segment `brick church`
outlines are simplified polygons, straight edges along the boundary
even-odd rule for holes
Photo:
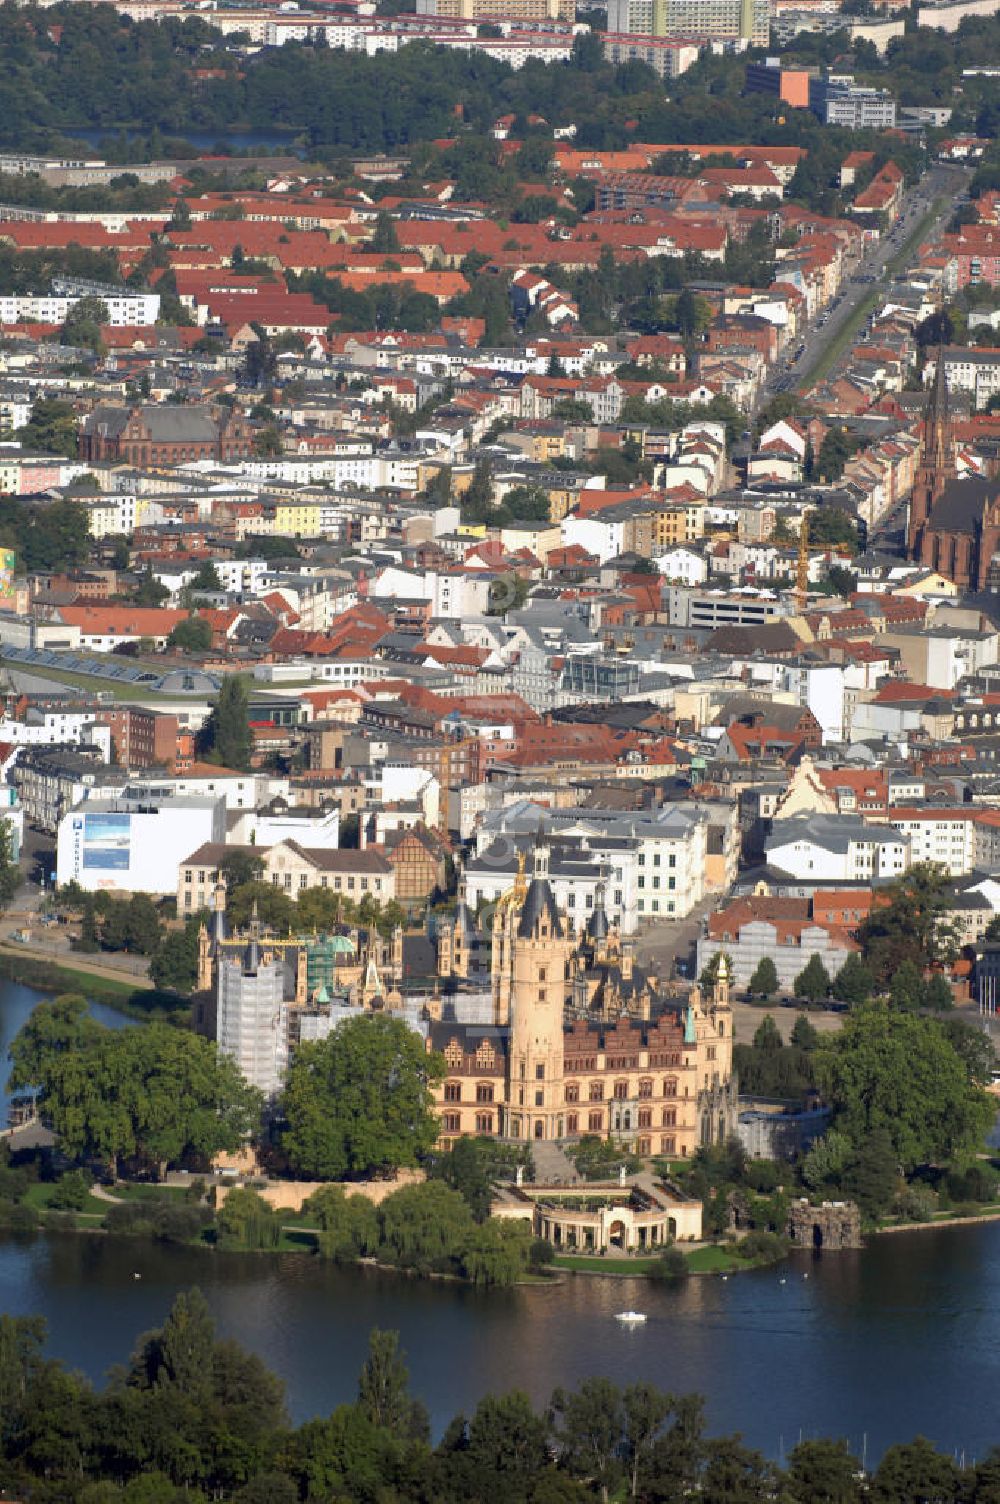
[[[181,465],[198,460],[211,459],[225,463],[252,456],[254,431],[244,416],[231,410],[202,404],[139,404],[130,408],[107,404],[98,406],[81,425],[78,441],[79,459],[92,463],[105,462],[124,463],[143,468]]]
[[[972,476],[959,479],[956,474],[954,432],[949,410],[945,362],[940,353],[922,427],[920,463],[912,490],[907,541],[909,557],[953,581],[961,592],[979,592],[1000,585],[1000,482],[995,478]]]

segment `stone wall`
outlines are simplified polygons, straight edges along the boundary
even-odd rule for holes
[[[426,1177],[422,1170],[398,1170],[394,1179],[352,1182],[308,1182],[302,1181],[272,1182],[258,1192],[267,1203],[276,1210],[298,1213],[310,1196],[327,1185],[337,1186],[348,1195],[361,1195],[377,1206],[391,1194],[407,1186],[423,1183]],[[222,1206],[229,1192],[238,1186],[229,1184],[216,1186],[216,1207]]]
[[[854,1249],[863,1247],[860,1211],[855,1203],[849,1201],[825,1202],[816,1207],[803,1198],[793,1202],[789,1211],[787,1235],[793,1246],[827,1250]]]

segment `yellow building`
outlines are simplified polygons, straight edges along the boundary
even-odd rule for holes
[[[492,938],[492,1025],[433,1021],[428,1045],[443,1054],[448,1072],[436,1091],[445,1145],[465,1134],[496,1135],[520,1141],[570,1140],[585,1135],[612,1136],[641,1155],[691,1156],[700,1144],[722,1141],[735,1129],[737,1099],[732,1073],[732,1015],[724,966],[711,1001],[695,987],[685,999],[666,995],[654,975],[637,964],[631,946],[609,925],[600,900],[579,937],[557,907],[548,876],[549,849],[537,846],[530,881],[523,872],[495,908]]]

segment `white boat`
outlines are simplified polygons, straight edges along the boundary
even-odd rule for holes
[[[647,1314],[633,1310],[628,1310],[616,1313],[615,1319],[624,1324],[632,1325],[645,1323],[647,1319]]]

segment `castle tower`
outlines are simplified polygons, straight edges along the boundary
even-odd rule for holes
[[[934,502],[955,474],[953,435],[948,399],[946,367],[943,347],[938,347],[935,374],[922,425],[920,459],[911,494],[907,544],[910,557],[920,559],[924,532]]]
[[[563,1135],[563,1035],[567,974],[574,947],[568,924],[560,916],[548,877],[549,847],[540,844],[535,850],[532,879],[522,902],[513,911],[509,951],[510,987],[510,1037],[506,1129],[508,1136],[531,1140],[559,1138]]]

